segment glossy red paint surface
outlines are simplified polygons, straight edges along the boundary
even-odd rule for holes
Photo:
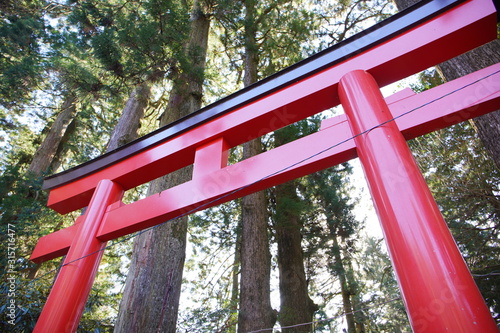
[[[341,101],[354,134],[361,134],[355,138],[358,155],[362,164],[385,237],[413,330],[417,333],[432,332],[482,332],[499,332],[483,299],[472,278],[444,220],[396,123],[388,121],[393,117],[373,77],[364,71],[353,71],[342,78],[339,90]]]
[[[70,184],[53,189],[50,193],[48,206],[63,214],[85,207],[88,203],[96,186],[100,179],[111,179],[127,190],[193,163],[196,148],[223,136],[230,148],[238,145],[339,104],[337,93],[338,82],[343,75],[355,69],[363,69],[369,71],[382,85],[386,85],[420,71],[496,38],[496,11],[490,0],[475,0],[466,2],[433,19],[356,56],[295,83],[270,95],[255,101],[219,118],[215,119],[166,142],[138,154]]]
[[[104,214],[109,205],[121,199],[123,191],[118,185],[108,180],[101,180],[98,185],[95,193],[71,244],[67,256],[54,284],[33,332],[38,333],[52,333],[75,332],[77,328],[102,257],[105,243],[96,238],[97,231],[103,219]]]
[[[192,210],[203,209],[279,183],[347,161],[357,156],[354,141],[348,141],[331,149],[327,149],[335,144],[346,141],[353,136],[345,115],[324,119],[319,132],[287,144],[231,166],[222,168],[226,162],[227,145],[224,140],[216,140],[198,149],[194,170],[194,180],[180,186],[162,192],[163,199],[158,195],[152,196],[126,206],[114,205],[103,223],[99,236],[101,240],[110,240],[162,222],[179,214]],[[396,124],[407,140],[498,109],[500,102],[500,70],[500,64],[497,64],[419,94],[406,90],[385,98],[394,117],[405,115],[396,119]],[[55,258],[66,253],[69,248],[76,225],[42,237],[39,241],[30,260],[41,262]],[[177,205],[168,204],[166,197],[185,197],[184,193],[190,193],[190,197]],[[325,150],[322,154],[307,160],[312,154]],[[246,187],[243,191],[228,195],[241,187]],[[220,201],[212,201],[224,195],[228,196]],[[261,178],[274,174],[258,183]],[[213,156],[210,161],[204,160],[209,156]],[[149,206],[158,208],[150,211]],[[149,213],[138,214],[133,211]],[[301,160],[305,162],[294,165]]]
[[[196,150],[195,157],[193,172],[193,178],[195,179],[207,175],[224,167],[227,166],[228,159],[229,147],[227,143],[223,138],[220,138],[202,146]]]
[[[30,260],[36,263],[41,263],[61,256],[66,255],[80,227],[83,216],[79,216],[74,225],[68,227],[57,231],[42,237],[38,241],[35,248],[30,256]]]

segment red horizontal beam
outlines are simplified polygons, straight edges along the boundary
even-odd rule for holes
[[[180,168],[193,163],[196,149],[222,136],[230,148],[339,104],[337,93],[338,80],[345,74],[356,69],[368,70],[379,82],[383,86],[441,62],[496,38],[496,11],[490,0],[475,0],[466,2],[408,31],[356,56],[344,61],[244,106],[182,134],[170,140],[146,150],[81,179],[54,189],[50,192],[48,206],[62,214],[84,207],[88,204],[98,182],[102,179],[109,179],[119,184],[126,190],[137,186]]]
[[[194,180],[128,205],[118,205],[110,207],[103,226],[98,234],[101,240],[105,241],[150,227],[187,212],[204,209],[221,203],[349,160],[357,156],[351,131],[344,114],[323,121],[319,132],[313,134],[230,166],[224,168],[226,145],[222,140],[215,140],[201,156],[218,145],[221,156],[209,167],[210,173],[203,169],[195,173]],[[407,89],[386,98],[398,126],[407,140],[498,109],[500,104],[500,63],[418,94]],[[77,225],[41,237],[30,259],[38,263],[66,254],[69,247]],[[312,158],[309,156],[327,149],[327,151]],[[216,151],[211,151],[212,156],[217,156]],[[343,143],[328,150],[332,145]]]
[[[300,164],[294,164],[309,157],[313,153],[311,146],[317,152],[328,149],[332,144],[343,142],[353,136],[343,114],[323,121],[319,132],[228,167],[223,168],[225,157],[219,157],[219,165],[215,164],[210,167],[211,173],[204,171],[195,172],[195,180],[176,187],[126,206],[114,207],[107,218],[104,226],[99,234],[102,240],[108,240],[151,226],[192,210],[203,209],[247,194],[348,160],[356,156],[353,140],[344,143]],[[396,123],[407,140],[498,109],[500,104],[500,63],[484,69],[419,94],[415,94],[407,89],[387,98],[393,116],[397,118]],[[75,225],[40,238],[30,260],[41,262],[66,254],[77,226]],[[220,153],[227,150],[223,142],[217,139],[213,144],[207,145],[212,156],[216,156],[216,151],[210,151],[214,145],[219,147]],[[244,190],[229,195],[227,194],[245,186]],[[432,101],[431,105],[421,106]],[[262,181],[257,181],[273,174]],[[216,200],[226,195],[223,199]]]
[[[225,168],[128,205],[123,206],[110,210],[97,237],[104,241],[112,239],[153,226],[181,215],[210,207],[311,173],[350,160],[356,156],[356,150],[349,126],[344,116],[337,116],[334,126],[329,126],[315,133]],[[396,119],[397,126],[406,138],[416,137],[495,110],[500,107],[500,63],[488,68],[450,82],[433,89],[404,99],[390,105],[391,112],[395,118],[412,110],[416,110]],[[484,80],[475,81],[488,75],[493,75]],[[450,93],[459,88],[464,88],[455,93]]]
[[[78,218],[74,225],[54,232],[40,238],[37,243],[31,255],[30,260],[36,263],[40,263],[60,257],[66,255],[77,232],[79,228],[80,224],[80,217]]]

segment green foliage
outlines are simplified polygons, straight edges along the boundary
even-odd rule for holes
[[[11,107],[19,103],[28,101],[31,96],[30,93],[33,88],[37,86],[42,78],[42,69],[44,65],[42,46],[43,41],[47,36],[46,27],[43,16],[42,9],[46,4],[45,1],[9,1],[2,3],[0,19],[0,105],[4,107]]]
[[[2,332],[25,333],[32,332],[35,325],[43,304],[48,295],[51,285],[51,280],[39,280],[35,281],[27,279],[19,273],[11,275],[15,276],[15,280],[8,280],[6,275],[2,275],[2,282],[0,285],[0,291],[2,302],[0,306],[0,329]],[[10,304],[14,304],[16,308],[14,316],[8,307]],[[15,300],[15,303],[10,303],[11,300]],[[12,285],[16,286],[11,289]]]
[[[246,17],[242,7],[235,2],[218,6],[222,9],[215,14],[216,22],[222,30],[219,36],[228,53],[231,60],[231,67],[242,69],[242,62],[245,57],[245,46],[256,50],[258,61],[259,79],[266,77],[304,58],[308,54],[303,50],[307,48],[307,42],[313,38],[312,33],[317,27],[318,22],[310,11],[301,8],[302,1],[274,1],[261,1],[255,8],[255,17]],[[246,26],[246,31],[255,31],[256,37],[255,45],[248,45],[244,31]]]
[[[72,12],[68,17],[68,21],[78,27],[82,41],[89,44],[96,59],[105,70],[120,78],[140,82],[146,79],[161,77],[170,71],[172,66],[183,60],[183,47],[188,31],[188,9],[178,1],[115,1],[111,2],[91,1],[80,1],[72,5]]]
[[[92,40],[92,45],[96,58],[100,60],[106,70],[108,70],[112,72],[118,76],[124,76],[123,67],[121,60],[122,56],[121,51],[116,44],[116,38],[117,36],[115,32],[109,29],[105,29],[103,32],[95,36]]]
[[[340,1],[314,1],[315,5],[313,8],[314,15],[319,21],[318,28],[315,34],[319,37],[314,42],[320,50],[324,48],[338,43],[374,24],[381,21],[395,13],[396,9],[392,1],[380,0],[372,0],[368,1],[362,0],[344,0]]]
[[[56,226],[63,223],[63,219],[54,212],[50,211],[45,205],[46,196],[41,190],[41,178],[24,172],[20,167],[6,166],[0,178],[0,235],[0,250],[3,254],[0,260],[0,285],[3,307],[8,305],[7,301],[15,300],[15,318],[7,317],[8,311],[1,311],[0,324],[4,332],[30,332],[34,326],[50,287],[50,282],[42,281],[31,281],[27,277],[30,271],[37,268],[28,259],[38,238],[49,232],[53,231]],[[55,267],[50,263],[45,269],[51,270]],[[16,320],[15,325],[8,324],[12,319]]]
[[[197,333],[212,332],[228,332],[233,331],[236,325],[236,321],[228,321],[227,319],[231,313],[229,309],[219,308],[214,310],[209,307],[205,308],[201,307],[193,310],[188,314],[184,315],[181,319],[178,325],[178,331],[181,332]]]
[[[200,332],[204,331],[219,332],[234,332],[237,314],[237,305],[231,302],[238,297],[233,294],[233,277],[235,265],[237,275],[239,262],[235,258],[235,254],[238,248],[237,241],[239,231],[240,207],[235,200],[214,208],[209,209],[191,216],[189,240],[192,245],[192,257],[186,264],[185,292],[189,295],[188,302],[194,304],[185,308],[180,314],[179,331],[184,332]]]
[[[363,315],[368,319],[364,322],[367,332],[410,332],[411,330],[404,306],[389,257],[383,244],[383,240],[371,238],[367,238],[363,243],[363,248],[356,260],[359,261],[359,271],[358,288],[363,300],[358,305],[359,309],[370,308],[362,311]]]

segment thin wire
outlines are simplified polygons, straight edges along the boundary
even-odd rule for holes
[[[281,326],[278,328],[275,329],[283,329],[292,328],[303,326],[310,325],[327,321],[331,321],[348,315],[352,314],[384,305],[401,299],[400,297],[395,297],[397,298],[390,299],[386,301],[362,308],[348,312],[346,312],[336,316],[327,318],[299,324],[287,326]],[[276,330],[273,328],[264,328],[266,329],[262,329],[246,332],[249,333],[256,333],[261,332],[272,331]]]
[[[491,272],[493,273],[481,274],[472,274],[473,277],[481,277],[496,276],[500,276],[500,273],[496,272]]]
[[[318,156],[324,153],[356,138],[384,125],[418,110],[426,106],[436,102],[450,95],[458,92],[483,80],[500,73],[500,70],[499,70],[488,75],[452,91],[426,103],[372,127],[349,138],[341,141],[314,154],[266,176],[249,184],[232,191],[222,196],[212,200],[174,218],[152,227],[140,231],[104,247],[96,251],[63,264],[60,268],[80,260],[96,254],[118,244],[126,241],[158,227],[175,219],[189,215],[211,205],[211,204],[230,196],[273,176],[283,172]],[[32,283],[58,270],[59,269],[54,269],[44,274],[39,277],[28,282],[28,284]]]

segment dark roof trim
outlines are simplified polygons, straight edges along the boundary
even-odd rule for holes
[[[442,0],[440,1],[423,1],[335,45],[266,78],[256,83],[230,95],[191,114],[112,151],[92,160],[70,169],[46,178],[43,185],[43,189],[53,189],[84,177],[155,145],[165,141],[217,117],[221,116],[237,108],[285,87],[332,66],[358,54],[410,29],[419,24],[432,18],[465,0]]]

